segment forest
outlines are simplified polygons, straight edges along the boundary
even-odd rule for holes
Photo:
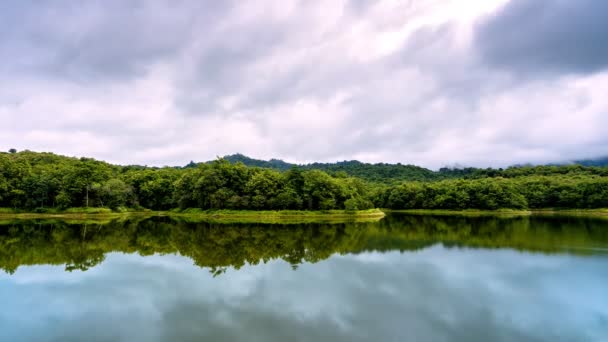
[[[372,208],[403,209],[478,209],[599,208],[608,208],[608,167],[574,165],[554,166],[525,166],[502,169],[444,169],[434,171],[410,165],[390,164],[366,164],[354,161],[334,164],[312,164],[279,169],[265,166],[247,166],[241,161],[222,158],[206,163],[192,163],[183,167],[120,166],[88,158],[76,158],[47,153],[13,150],[7,153],[0,153],[0,208],[15,210],[40,212],[87,207],[100,207],[118,210],[127,208],[134,209],[166,210],[196,208],[204,209],[263,210],[360,210]]]

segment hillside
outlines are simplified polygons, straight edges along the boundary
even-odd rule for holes
[[[240,162],[247,166],[256,167],[269,168],[278,170],[282,171],[286,171],[298,165],[294,164],[288,163],[282,160],[276,159],[271,159],[268,161],[256,159],[251,158],[241,154],[237,153],[238,154],[229,155],[222,157],[231,163],[235,163]]]
[[[88,158],[74,158],[28,151],[0,154],[0,207],[10,211],[25,210],[60,210],[77,207],[142,208],[156,210],[185,209],[276,210],[361,210],[377,207],[395,209],[475,209],[492,210],[502,208],[522,209],[531,208],[608,208],[608,167],[589,167],[578,165],[513,167],[505,169],[444,169],[433,171],[412,165],[390,164],[369,164],[353,161],[301,165],[283,172],[258,166],[284,167],[293,165],[276,160],[267,162],[252,160],[243,156],[221,158],[210,163],[195,164],[184,168],[169,167],[157,168],[114,165]]]
[[[592,166],[603,167],[608,166],[608,157],[602,157],[604,158],[588,159],[576,161],[573,163],[576,164],[584,166]]]
[[[429,169],[413,165],[378,163],[374,164],[361,162],[356,160],[327,163],[295,164],[289,163],[275,158],[268,161],[251,158],[241,154],[234,154],[221,157],[231,163],[242,162],[245,166],[268,168],[282,171],[286,171],[292,168],[297,167],[303,170],[320,170],[333,175],[344,175],[356,177],[372,182],[381,183],[392,183],[405,180],[414,181],[426,181],[465,177],[474,173],[477,169],[472,168],[458,169],[453,169],[443,168],[438,171],[433,171]]]
[[[239,162],[247,166],[267,168],[284,171],[297,167],[303,170],[320,170],[335,176],[345,175],[359,178],[374,183],[394,184],[404,181],[434,181],[459,178],[470,179],[493,177],[511,178],[530,175],[545,175],[582,173],[584,174],[606,176],[608,172],[608,157],[604,158],[576,161],[570,164],[526,165],[517,165],[502,169],[465,167],[467,168],[442,168],[437,171],[409,164],[365,163],[355,160],[330,163],[293,164],[277,159],[272,159],[268,161],[251,158],[241,154],[234,154],[221,157],[233,164]]]

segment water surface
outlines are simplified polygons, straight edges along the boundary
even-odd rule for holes
[[[608,341],[608,227],[605,220],[574,218],[476,218],[391,215],[379,222],[323,224],[230,224],[181,222],[167,218],[133,219],[119,222],[9,221],[0,223],[0,280],[0,341],[440,341]]]

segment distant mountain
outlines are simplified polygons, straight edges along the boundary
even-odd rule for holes
[[[463,177],[474,172],[477,169],[469,168],[457,169],[443,168],[438,171],[433,171],[419,166],[411,165],[380,163],[373,164],[365,163],[355,160],[330,163],[294,164],[277,159],[265,160],[254,159],[241,154],[226,155],[222,158],[232,163],[240,162],[247,166],[269,168],[284,171],[297,167],[306,170],[317,169],[335,175],[343,174],[360,178],[371,182],[388,183],[405,180],[416,181],[421,181]]]
[[[229,155],[222,157],[231,163],[235,163],[240,162],[248,166],[267,168],[275,169],[283,171],[289,170],[289,169],[298,165],[289,163],[282,160],[276,159],[271,159],[268,161],[256,159],[251,158],[241,154],[237,153],[238,154]]]
[[[584,166],[597,166],[599,167],[608,166],[608,157],[601,157],[603,158],[589,159],[582,160],[576,161],[574,161],[574,164],[578,164]]]
[[[542,164],[548,166],[562,166],[575,165],[579,165],[587,167],[608,167],[608,157],[601,157],[597,158],[566,161]],[[525,165],[514,165],[517,167]]]
[[[221,157],[231,163],[242,163],[247,166],[275,169],[281,171],[286,171],[295,167],[305,170],[320,170],[335,176],[343,175],[357,177],[367,181],[377,183],[392,184],[404,181],[433,181],[446,179],[463,178],[508,177],[514,177],[526,174],[546,174],[570,172],[569,166],[580,165],[587,167],[595,167],[608,166],[608,157],[577,161],[569,163],[560,163],[540,165],[526,164],[516,165],[503,169],[464,167],[466,168],[442,168],[437,171],[409,164],[405,165],[400,163],[395,164],[383,163],[365,163],[355,160],[326,163],[294,164],[278,159],[263,160],[251,158],[242,154],[238,153]],[[195,167],[197,164],[191,162],[185,167]],[[603,173],[599,171],[588,170],[592,174]],[[557,170],[551,169],[551,166],[561,167]]]

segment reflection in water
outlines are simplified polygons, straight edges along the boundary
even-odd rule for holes
[[[0,341],[427,341],[608,341],[608,298],[605,294],[608,281],[608,255],[596,251],[608,245],[605,221],[573,219],[533,218],[441,218],[393,215],[378,223],[279,225],[230,225],[177,222],[164,218],[95,224],[68,224],[64,222],[17,222],[0,225],[0,265],[7,273],[0,273]]]
[[[318,262],[336,253],[341,254],[375,251],[411,251],[423,249],[440,242],[447,247],[513,248],[518,250],[549,253],[562,252],[585,255],[605,253],[608,246],[607,221],[595,219],[540,217],[501,218],[497,217],[437,217],[394,214],[379,222],[326,224],[242,224],[192,223],[176,221],[167,217],[108,222],[104,224],[72,224],[62,221],[15,221],[0,225],[0,268],[11,274],[21,265],[51,264],[55,265],[64,264],[67,271],[88,269],[103,261],[106,253],[113,252],[136,253],[143,255],[179,253],[192,259],[197,266],[209,268],[215,275],[221,274],[229,267],[239,268],[246,264],[257,264],[279,258],[288,262],[295,268],[303,262]]]

